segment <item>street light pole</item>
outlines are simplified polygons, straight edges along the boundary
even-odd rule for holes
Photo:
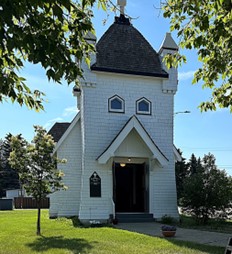
[[[174,113],[174,115],[181,114],[187,114],[192,112],[187,110],[185,111],[179,111]]]

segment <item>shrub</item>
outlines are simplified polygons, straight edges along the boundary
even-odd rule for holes
[[[164,224],[173,224],[175,221],[176,220],[172,217],[166,214],[163,216],[162,215],[161,222]]]
[[[183,199],[182,200],[183,211],[191,215],[196,218],[197,223],[206,224],[210,218],[225,218],[229,215],[228,212],[231,206],[232,196],[232,181],[231,177],[228,177],[225,171],[217,169],[215,162],[215,157],[211,154],[207,154],[209,155],[205,155],[202,161],[202,169],[196,172],[186,179],[184,183]]]

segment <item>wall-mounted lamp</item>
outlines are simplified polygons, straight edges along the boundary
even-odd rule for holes
[[[124,163],[120,163],[121,168],[122,167],[125,167],[127,165]]]

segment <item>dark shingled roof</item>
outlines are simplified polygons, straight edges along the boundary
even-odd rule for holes
[[[120,73],[149,76],[162,77],[168,78],[168,73],[163,70],[161,64],[159,57],[157,53],[137,29],[134,28],[130,23],[128,19],[122,15],[118,18],[117,16],[115,19],[115,23],[112,25],[110,27],[101,38],[96,46],[97,55],[96,53],[96,62],[91,67],[92,70]]]
[[[58,142],[63,135],[70,125],[70,123],[66,122],[60,123],[56,122],[58,123],[55,123],[49,131],[48,134],[52,135],[55,142]]]

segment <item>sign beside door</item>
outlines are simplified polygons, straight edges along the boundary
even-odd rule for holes
[[[101,179],[97,173],[95,171],[89,179],[90,189],[90,197],[101,197]]]

